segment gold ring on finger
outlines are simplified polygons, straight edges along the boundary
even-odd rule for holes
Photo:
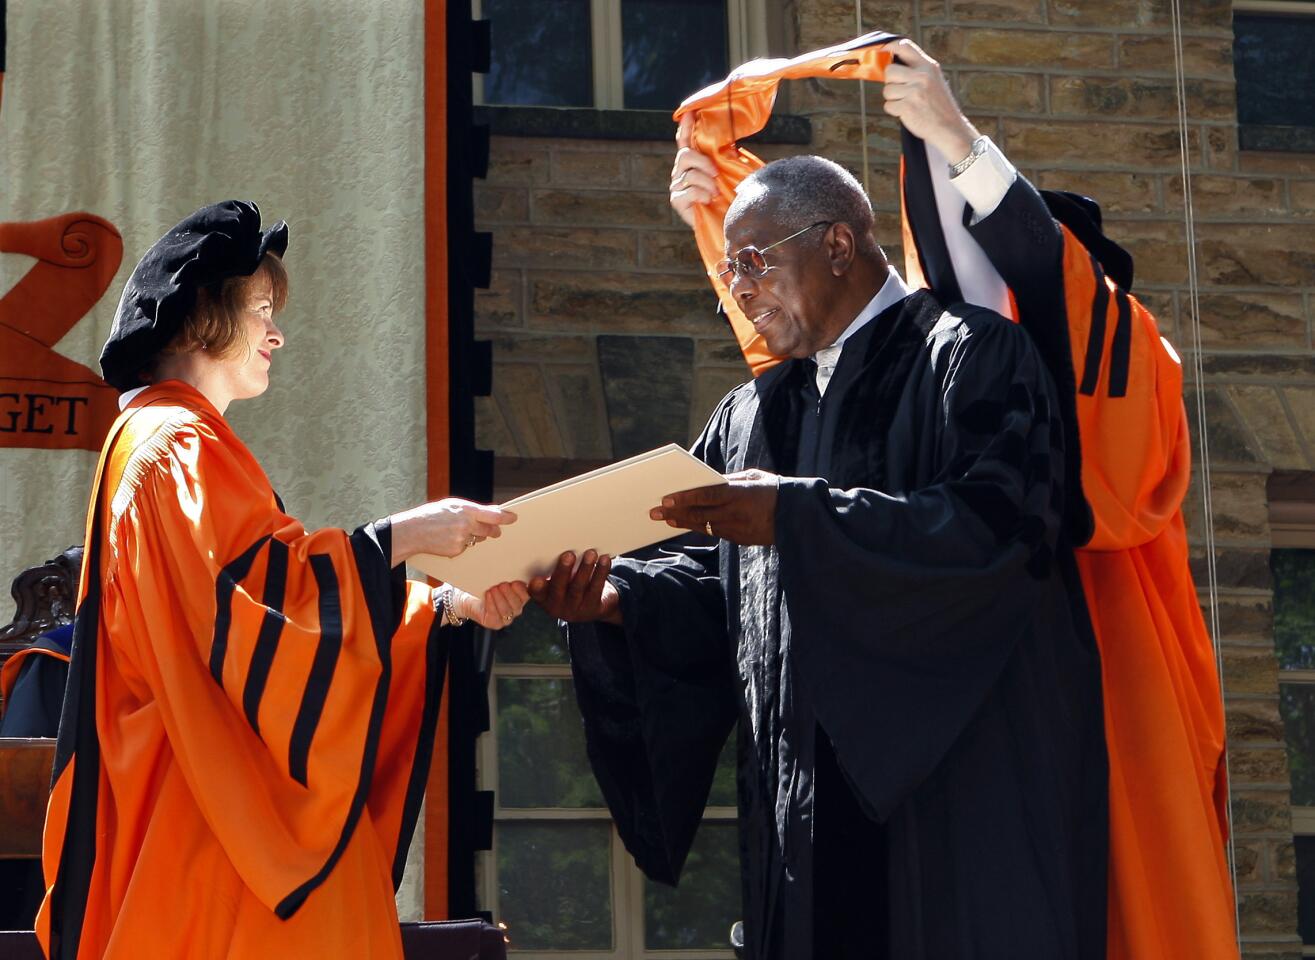
[[[468,548],[473,546],[477,541],[477,537],[473,534],[469,536],[466,542],[466,547]]]

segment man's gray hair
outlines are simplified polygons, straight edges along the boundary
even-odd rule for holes
[[[858,237],[864,237],[873,228],[873,213],[870,201],[856,178],[841,165],[819,156],[803,155],[773,161],[748,176],[739,186],[727,214],[728,221],[752,210],[767,213],[785,230],[800,230],[818,221],[842,222],[848,224]]]

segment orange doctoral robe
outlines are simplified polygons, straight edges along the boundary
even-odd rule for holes
[[[1110,792],[1110,838],[1108,956],[1112,960],[1153,960],[1173,956],[1226,960],[1237,958],[1233,894],[1226,854],[1227,794],[1224,758],[1224,714],[1215,658],[1189,568],[1188,545],[1181,507],[1190,479],[1191,462],[1180,362],[1144,306],[1112,280],[1070,229],[1059,227],[1061,253],[1050,263],[1034,258],[1026,270],[1010,272],[995,263],[1009,289],[1012,309],[1046,354],[1058,387],[1073,398],[1066,420],[1077,429],[1081,457],[1069,485],[1076,490],[1077,561],[1102,662]],[[789,60],[755,61],[686,100],[674,116],[693,118],[692,145],[713,159],[719,170],[717,198],[696,210],[695,236],[708,274],[749,365],[756,375],[777,362],[729,295],[713,266],[725,255],[722,221],[738,184],[763,162],[736,143],[765,126],[781,79],[812,77],[881,80],[892,58],[888,45],[896,36],[876,33]],[[937,231],[934,201],[911,192],[910,162],[927,163],[921,144],[905,132],[904,241],[908,281],[944,295],[931,253]],[[1037,298],[1034,287],[1049,284],[1053,295]],[[1018,234],[1044,231],[1020,222]],[[931,223],[911,209],[932,210]],[[1022,235],[1018,248],[1035,241]]]
[[[116,422],[106,443],[90,508],[79,611],[44,839],[47,894],[36,923],[48,958],[402,958],[394,896],[426,783],[447,651],[428,589],[390,568],[391,533],[387,523],[308,532],[283,510],[259,464],[212,405],[186,384],[170,381],[145,389]]]

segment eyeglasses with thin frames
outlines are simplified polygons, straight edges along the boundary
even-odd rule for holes
[[[736,278],[762,279],[772,267],[766,261],[763,254],[819,226],[830,225],[834,221],[817,221],[782,239],[760,248],[751,245],[740,248],[731,257],[721,260],[716,267],[718,277],[728,285]]]

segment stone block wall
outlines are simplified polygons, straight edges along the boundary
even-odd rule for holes
[[[670,210],[666,195],[675,141],[618,142],[494,137],[488,181],[476,188],[477,226],[494,234],[493,285],[477,297],[478,335],[493,341],[494,395],[478,404],[479,443],[499,456],[530,458],[607,459],[631,455],[664,441],[688,442],[726,391],[749,377],[704,279],[690,231]]]
[[[1196,229],[1204,401],[1208,427],[1242,924],[1248,957],[1297,957],[1295,872],[1272,622],[1266,478],[1272,470],[1315,470],[1315,243],[1315,155],[1239,151],[1232,67],[1232,8],[1229,0],[1182,0],[1189,158]],[[695,434],[715,402],[747,374],[703,278],[690,233],[668,209],[665,196],[673,150],[670,142],[494,137],[489,179],[476,190],[479,226],[494,233],[494,286],[478,298],[478,331],[494,345],[494,397],[479,403],[479,443],[504,458],[608,459]],[[913,0],[897,3],[865,1],[863,27],[909,34],[942,62],[970,115],[1039,186],[1085,191],[1102,201],[1108,232],[1136,256],[1137,290],[1191,368],[1194,345],[1169,0]],[[812,146],[761,148],[768,157],[806,151],[828,155],[860,173],[862,140],[868,144],[870,188],[891,259],[900,264],[896,183],[899,136],[880,111],[880,88],[867,88],[868,124],[861,125],[856,85],[807,80],[789,85],[779,108],[811,120]],[[792,54],[849,38],[855,32],[854,0],[787,0],[776,5]],[[1194,543],[1205,528],[1196,488],[1187,507]],[[1193,415],[1199,392],[1190,377],[1186,400]],[[1198,585],[1205,585],[1203,554],[1198,546]]]

